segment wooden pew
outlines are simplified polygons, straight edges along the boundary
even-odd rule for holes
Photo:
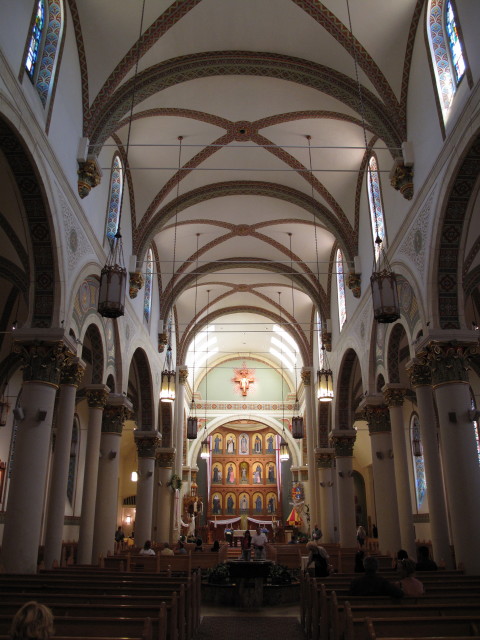
[[[443,616],[435,617],[397,618],[368,618],[362,621],[358,628],[354,630],[354,635],[350,635],[350,631],[345,633],[345,640],[377,640],[380,636],[384,638],[400,636],[404,637],[431,638],[440,636],[445,637],[452,637],[457,639],[461,636],[480,636],[480,615],[472,617]]]

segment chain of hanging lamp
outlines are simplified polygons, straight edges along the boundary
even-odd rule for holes
[[[209,317],[208,319],[210,296],[210,290],[207,290],[207,298],[206,317],[207,321],[206,328],[206,349],[205,372],[205,413],[204,436],[202,441],[201,448],[200,457],[204,459],[208,459],[210,454],[209,445],[207,435],[207,414],[208,392],[208,362],[209,340]]]
[[[196,407],[194,395],[195,393],[195,379],[196,357],[196,326],[198,283],[198,264],[199,242],[199,233],[196,234],[197,239],[196,244],[196,262],[195,285],[194,308],[194,320],[195,324],[194,328],[193,349],[193,361],[192,384],[192,395],[190,409],[190,414],[187,420],[187,438],[192,440],[197,438],[198,430],[198,419],[196,415]]]
[[[136,59],[133,83],[125,156],[125,166],[122,172],[122,185],[117,230],[110,243],[109,252],[105,266],[101,270],[97,312],[103,317],[116,318],[124,315],[127,280],[127,272],[124,261],[122,236],[121,235],[121,221],[125,188],[125,180],[128,167],[128,160],[131,132],[135,102],[140,51],[140,41],[143,29],[145,6],[145,0],[143,0],[141,15],[139,35],[136,47]]]
[[[283,333],[280,333],[281,345],[281,353],[282,357],[280,358],[281,368],[281,391],[282,413],[282,432],[280,442],[279,460],[282,462],[288,461],[290,456],[289,453],[288,446],[285,439],[285,413],[284,390],[284,380],[283,357]],[[280,326],[282,325],[281,302],[281,293],[279,290],[278,295],[278,302],[280,317]]]
[[[295,357],[294,367],[295,389],[295,401],[293,409],[292,422],[292,436],[296,439],[303,439],[303,417],[299,415],[299,410],[300,410],[298,398],[297,373],[297,352],[295,347],[294,355]],[[292,233],[289,232],[289,248],[291,263],[290,267],[291,271],[291,286],[292,308],[292,316],[295,325],[295,311],[294,288],[293,265],[292,240]]]
[[[385,252],[383,238],[380,237],[378,226],[378,217],[375,203],[372,174],[368,161],[369,151],[366,132],[365,111],[365,106],[359,78],[356,49],[354,45],[353,52],[356,81],[361,111],[361,115],[365,149],[365,157],[367,165],[367,193],[370,207],[373,207],[373,214],[375,229],[374,253],[372,274],[370,278],[374,316],[375,320],[380,323],[391,323],[400,318],[400,311],[397,287],[396,275],[392,270]],[[346,1],[350,32],[353,37],[349,0]]]

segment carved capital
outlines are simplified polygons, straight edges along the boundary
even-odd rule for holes
[[[414,362],[407,369],[412,387],[415,388],[419,386],[430,386],[432,383],[432,377],[430,367],[426,364],[418,362]]]
[[[351,290],[354,297],[360,298],[361,294],[361,274],[356,273],[352,272],[347,275],[346,281],[347,287]]]
[[[332,336],[331,332],[326,331],[322,331],[322,342],[326,350],[326,351],[331,352],[332,350]]]
[[[163,352],[168,342],[168,337],[167,333],[163,332],[158,334],[158,352],[161,353]]]
[[[356,438],[356,430],[335,430],[330,433],[330,442],[335,451],[335,457],[353,457],[353,450]]]
[[[125,397],[114,394],[110,394],[108,398],[108,402],[104,410],[102,420],[102,433],[114,433],[121,434],[126,420],[131,419],[133,415],[131,402]]]
[[[390,174],[390,178],[391,184],[394,189],[399,190],[405,199],[410,200],[412,199],[414,191],[413,182],[413,167],[405,166],[400,160],[395,163]]]
[[[137,430],[134,431],[134,438],[137,448],[139,458],[155,458],[157,449],[161,442],[161,436],[157,431]]]
[[[459,343],[455,341],[449,342],[431,342],[419,356],[420,362],[429,366],[432,378],[433,385],[437,385],[445,383],[464,382],[468,382],[468,371],[470,367],[469,361],[471,357],[477,353],[477,344],[471,344]]]
[[[406,394],[406,389],[402,388],[395,388],[386,386],[388,387],[383,389],[383,393],[385,401],[388,407],[399,407],[403,406],[404,399]]]
[[[155,453],[156,463],[157,466],[163,468],[172,468],[174,463],[175,455],[175,448],[163,448],[159,447],[161,448],[157,448]]]
[[[136,297],[138,293],[138,291],[142,288],[144,283],[144,279],[143,274],[139,271],[129,273],[130,278],[129,283],[129,294],[132,299]]]
[[[85,367],[81,360],[77,356],[73,356],[66,359],[60,374],[60,384],[73,386],[78,387],[84,375]]]
[[[185,385],[187,381],[188,377],[188,368],[184,366],[179,368],[179,380],[180,384]]]
[[[93,385],[86,388],[86,395],[89,408],[93,408],[104,409],[107,403],[108,398],[109,394],[109,388],[104,385]]]
[[[301,370],[301,376],[304,386],[310,386],[311,384],[311,370],[305,368]]]
[[[92,189],[100,184],[102,173],[96,159],[89,159],[85,162],[79,162],[79,167],[77,172],[78,176],[78,193],[82,199],[88,195]]]
[[[26,382],[39,382],[58,386],[62,369],[67,359],[73,355],[66,346],[63,341],[58,341],[52,342],[40,340],[36,340],[29,342],[16,342],[14,346],[14,351],[19,354],[23,364],[23,380]]]
[[[335,450],[332,448],[326,448],[322,449],[318,447],[315,451],[315,457],[317,468],[322,469],[328,469],[333,467],[333,463],[335,455]]]
[[[387,406],[383,405],[366,405],[363,410],[363,416],[368,425],[370,435],[378,433],[391,432],[390,414]]]

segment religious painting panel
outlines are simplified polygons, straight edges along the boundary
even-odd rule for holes
[[[236,502],[236,497],[234,493],[227,493],[226,498],[226,508],[225,513],[228,515],[233,515],[235,514]]]
[[[213,446],[212,453],[217,454],[222,454],[223,452],[223,438],[221,434],[216,433],[213,437]]]
[[[232,462],[228,462],[225,467],[226,469],[226,476],[225,480],[226,484],[235,484],[237,475],[236,472],[236,464]]]
[[[222,497],[220,493],[214,493],[212,497],[212,514],[217,515],[221,514],[222,512]]]
[[[258,462],[254,462],[252,465],[252,478],[253,484],[262,484],[263,482],[263,466],[262,464]]]
[[[239,442],[239,453],[242,455],[248,455],[249,453],[249,438],[247,434],[243,433],[240,435]]]
[[[226,453],[229,454],[235,454],[237,450],[236,442],[236,438],[235,434],[231,433],[229,433],[226,437]]]
[[[253,502],[254,512],[257,514],[261,513],[263,509],[263,497],[261,493],[254,493],[253,498]]]
[[[246,493],[241,493],[239,496],[239,505],[240,513],[245,513],[248,511],[249,507],[249,495]]]
[[[262,454],[263,450],[263,447],[262,440],[259,434],[256,434],[253,439],[253,453],[258,454]]]
[[[275,452],[274,446],[275,440],[275,436],[273,433],[269,433],[265,435],[266,441],[266,447],[265,452],[268,454],[274,454]]]
[[[223,474],[222,465],[219,463],[214,463],[212,469],[212,483],[219,484],[223,483]]]
[[[241,462],[239,466],[239,480],[240,484],[249,484],[249,466],[247,462]]]
[[[270,491],[267,495],[266,499],[267,503],[267,512],[270,514],[275,514],[277,505],[276,494]]]
[[[267,478],[266,479],[267,483],[268,483],[272,484],[276,482],[275,468],[275,464],[273,463],[268,463],[266,469]]]

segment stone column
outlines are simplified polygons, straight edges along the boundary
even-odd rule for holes
[[[317,448],[315,452],[319,481],[318,485],[319,491],[319,526],[323,534],[322,542],[331,543],[335,543],[334,528],[334,515],[333,508],[334,494],[333,467],[335,452],[334,448]],[[313,526],[317,523],[313,521]]]
[[[98,465],[98,477],[95,506],[94,532],[92,550],[92,563],[96,563],[100,557],[114,553],[114,536],[117,525],[119,472],[120,460],[120,442],[125,421],[132,417],[133,409],[132,404],[124,394],[112,394],[108,395],[107,404],[103,412],[101,429],[100,454]]]
[[[48,570],[56,563],[60,566],[64,527],[65,505],[67,490],[70,460],[71,445],[75,407],[76,392],[83,376],[85,365],[78,357],[72,357],[65,364],[61,372],[59,398],[56,414],[56,423],[57,429],[53,461],[51,474],[50,491],[46,525],[44,560],[45,566]]]
[[[371,440],[373,473],[374,479],[374,489],[376,508],[376,520],[379,533],[379,546],[383,554],[392,554],[397,552],[401,544],[400,536],[394,462],[390,420],[388,408],[382,404],[382,397],[369,397],[362,401],[360,407],[363,411],[364,418],[367,422]]]
[[[309,368],[302,368],[301,375],[304,386],[305,398],[305,429],[307,440],[307,451],[308,473],[310,496],[310,508],[311,526],[319,522],[319,507],[315,453],[315,431],[316,421],[313,409],[313,404],[312,391],[315,387],[311,385],[311,378],[312,370]]]
[[[444,482],[440,458],[437,431],[437,421],[433,396],[431,372],[428,366],[420,364],[417,360],[408,364],[408,370],[412,387],[416,392],[422,446],[427,487],[431,538],[434,558],[437,563],[444,563],[447,569],[453,568],[449,538],[448,521],[445,499]]]
[[[431,373],[439,420],[442,459],[449,507],[456,564],[464,566],[467,573],[476,574],[480,573],[480,555],[478,551],[478,541],[480,537],[480,468],[478,460],[474,430],[469,414],[471,402],[468,378],[469,359],[474,352],[472,345],[453,342],[445,343],[431,341],[419,356],[422,362],[429,365]]]
[[[156,464],[158,471],[158,486],[156,510],[156,528],[157,534],[156,536],[158,541],[168,541],[172,540],[173,517],[173,492],[167,485],[173,473],[173,466],[175,458],[175,448],[157,448],[156,453]]]
[[[87,431],[87,438],[84,469],[84,476],[80,528],[77,555],[77,564],[91,564],[92,557],[96,496],[102,423],[103,412],[106,405],[110,389],[106,384],[87,385],[86,390],[89,409],[89,419]]]
[[[172,442],[174,443],[176,451],[175,464],[175,474],[182,478],[183,456],[184,424],[185,402],[185,386],[187,382],[188,374],[188,368],[185,366],[181,366],[178,371],[178,383],[176,389],[176,394],[174,418],[174,436]]]
[[[407,452],[405,438],[405,430],[403,416],[403,403],[406,390],[399,384],[391,383],[384,386],[382,390],[389,410],[394,457],[395,480],[396,486],[400,530],[401,548],[405,549],[411,558],[416,558],[416,547],[411,496],[411,485],[408,470]]]
[[[355,509],[353,475],[353,449],[356,437],[356,431],[353,429],[339,429],[333,430],[330,434],[330,440],[335,451],[336,465],[337,496],[339,511],[339,525],[340,545],[343,547],[354,547],[356,544],[356,530]]]
[[[151,430],[137,430],[133,431],[138,454],[138,475],[136,501],[136,511],[135,534],[138,544],[142,544],[148,539],[152,537],[154,477],[156,450],[160,443],[161,439],[157,431]]]
[[[74,352],[74,347],[69,351],[67,347],[69,343],[63,331],[49,330],[40,333],[27,330],[18,330],[14,348],[23,361],[23,383],[20,402],[25,417],[16,419],[15,451],[9,491],[3,539],[3,561],[6,573],[36,573],[38,552],[45,501],[46,478],[51,442],[52,420],[56,393],[60,379],[60,373],[66,358]]]

